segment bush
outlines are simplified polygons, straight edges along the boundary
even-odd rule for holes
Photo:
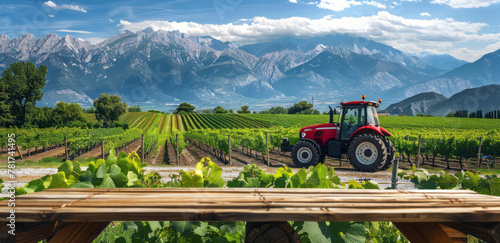
[[[119,127],[123,128],[121,129],[127,130],[129,128],[129,124],[128,123],[122,122],[114,121],[111,125],[112,128]]]

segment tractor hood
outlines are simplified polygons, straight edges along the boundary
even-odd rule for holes
[[[322,130],[333,129],[338,129],[338,126],[332,123],[325,123],[327,124],[322,124],[312,125],[304,127],[299,131],[302,132],[306,132],[316,130],[318,129]]]

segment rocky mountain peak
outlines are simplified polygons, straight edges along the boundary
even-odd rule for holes
[[[1,36],[0,34],[0,46],[4,41],[8,41],[9,39],[9,38],[6,34],[2,34]]]

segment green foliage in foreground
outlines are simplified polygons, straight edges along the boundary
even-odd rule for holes
[[[490,175],[482,176],[478,173],[473,173],[469,171],[463,172],[465,171],[458,172],[454,175],[447,172],[442,172],[438,174],[431,175],[426,169],[417,169],[414,167],[411,174],[407,175],[406,172],[397,173],[401,178],[410,179],[418,189],[464,189],[476,191],[481,194],[497,196],[500,196],[500,178],[496,175]]]
[[[302,169],[295,174],[289,167],[281,167],[273,174],[268,174],[255,165],[248,165],[240,172],[238,176],[227,182],[221,178],[222,169],[207,158],[202,159],[193,170],[182,171],[165,183],[157,172],[146,174],[143,168],[146,164],[141,162],[136,153],[128,154],[121,152],[117,155],[112,150],[109,157],[105,160],[90,161],[87,169],[82,171],[78,162],[66,161],[58,169],[58,173],[35,180],[16,190],[17,195],[36,192],[51,188],[106,188],[129,187],[149,187],[153,188],[166,187],[262,187],[287,188],[337,188],[366,189],[380,189],[376,183],[366,181],[362,183],[353,180],[346,183],[341,183],[333,168],[328,169],[325,165],[321,164],[307,169]],[[245,222],[160,222],[112,222],[94,242],[244,242]],[[299,234],[303,242],[337,241],[354,242],[408,242],[390,222],[290,222]]]

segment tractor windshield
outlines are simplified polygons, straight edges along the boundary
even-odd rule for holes
[[[377,113],[376,108],[372,106],[367,106],[367,121],[368,123],[373,125],[380,126],[380,125]]]

